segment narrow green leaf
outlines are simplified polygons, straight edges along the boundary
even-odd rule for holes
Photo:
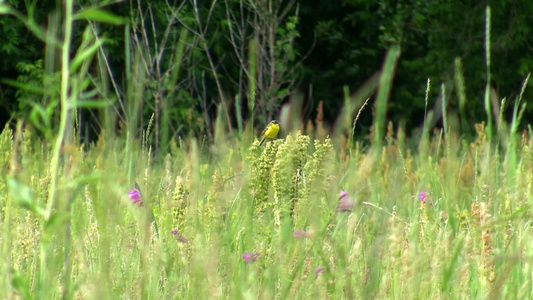
[[[240,103],[239,95],[235,95],[235,105],[237,122],[239,133],[239,137],[242,137],[243,129],[242,119]]]
[[[31,112],[30,113],[30,121],[31,119],[33,125],[38,129],[44,132],[46,132],[50,127],[50,121],[45,110],[40,106],[38,105],[34,105]]]
[[[183,55],[187,39],[188,32],[186,29],[182,29],[180,35],[178,42],[178,45],[176,49],[176,52],[174,60],[174,64],[171,75],[171,84],[173,85],[177,85],[177,83],[179,72],[183,58]]]
[[[33,193],[29,187],[29,186],[18,181],[11,176],[7,176],[7,183],[10,194],[14,202],[18,205],[30,211],[41,214],[45,211],[36,203]]]
[[[95,8],[88,8],[75,14],[73,18],[75,20],[87,20],[100,22],[113,24],[118,25],[125,23],[125,19],[109,12],[101,9]]]
[[[2,78],[4,79],[0,79],[0,83],[1,83],[12,86],[17,88],[36,93],[41,95],[44,94],[44,88],[38,87],[39,86],[34,86],[27,84],[22,83],[15,80],[10,79],[6,78]]]
[[[109,106],[113,104],[116,100],[117,99],[112,99],[114,100],[90,100],[76,101],[71,104],[72,109],[73,108],[104,108]]]
[[[382,141],[381,140],[384,134],[386,119],[386,115],[387,105],[397,63],[400,55],[401,49],[399,45],[393,45],[387,53],[380,78],[379,88],[376,99],[376,108],[374,126],[374,145],[376,149],[380,149]]]
[[[81,93],[81,99],[88,99],[96,97],[98,95],[99,91],[99,90],[95,88]]]
[[[449,285],[450,281],[453,277],[458,259],[463,246],[463,241],[464,237],[462,235],[461,238],[460,236],[455,244],[453,252],[446,265],[443,271],[441,285],[441,291],[445,293],[450,289]]]
[[[248,64],[248,102],[249,110],[252,114],[252,122],[255,121],[253,117],[256,103],[256,78],[257,70],[256,66],[257,50],[257,41],[254,37],[249,41]],[[252,125],[253,127],[253,122]]]
[[[86,49],[80,51],[74,58],[71,62],[70,72],[73,73],[80,67],[83,62],[88,61],[89,61],[92,56],[96,53],[105,40],[105,39],[102,38],[95,41],[91,46]]]

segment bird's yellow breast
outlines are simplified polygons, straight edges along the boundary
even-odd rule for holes
[[[268,127],[264,135],[266,138],[270,138],[271,139],[277,137],[277,136],[279,132],[280,128],[279,124],[277,124],[271,123]]]

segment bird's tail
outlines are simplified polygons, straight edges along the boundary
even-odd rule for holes
[[[262,145],[264,142],[266,138],[266,137],[263,136],[259,144],[259,146],[263,146]]]

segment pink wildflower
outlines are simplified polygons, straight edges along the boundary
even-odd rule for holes
[[[421,191],[419,194],[419,199],[421,203],[425,203],[427,202],[429,197],[428,198],[428,193],[425,191]]]
[[[308,233],[306,231],[302,230],[295,230],[293,234],[294,234],[294,238],[297,239],[307,238],[308,237]]]
[[[345,191],[341,191],[341,194],[340,194],[338,206],[336,211],[339,212],[350,212],[353,210],[354,206],[354,202],[347,196],[349,192]]]
[[[242,257],[245,260],[246,264],[250,264],[256,261],[259,256],[259,254],[257,253],[244,253]]]
[[[315,279],[319,277],[319,275],[323,273],[324,269],[323,267],[319,267],[315,269]]]

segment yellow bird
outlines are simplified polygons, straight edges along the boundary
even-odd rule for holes
[[[272,120],[264,130],[261,135],[262,136],[259,146],[261,146],[268,137],[268,139],[272,139],[276,138],[279,132],[280,128],[279,122],[275,120]]]

